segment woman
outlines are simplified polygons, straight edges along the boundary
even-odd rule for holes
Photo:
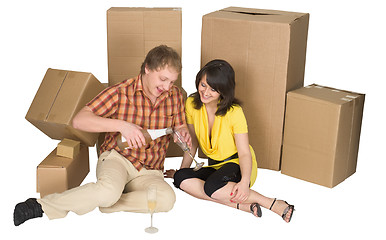
[[[249,188],[255,183],[257,172],[257,166],[254,151],[249,144],[247,124],[239,101],[234,97],[235,87],[235,74],[231,65],[223,60],[213,60],[205,65],[198,73],[196,77],[196,92],[189,96],[186,102],[186,114],[189,131],[192,139],[192,146],[189,152],[194,156],[199,145],[208,158],[208,166],[195,171],[190,167],[192,160],[187,153],[184,154],[180,169],[176,172],[170,170],[166,171],[166,177],[174,177],[174,185],[191,195],[198,198],[212,201],[245,211],[251,211],[257,218],[262,215],[260,206],[271,210],[281,216],[286,222],[290,222],[295,207],[284,201],[266,197]]]

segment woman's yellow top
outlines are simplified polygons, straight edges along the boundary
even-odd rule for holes
[[[199,145],[206,156],[215,160],[221,161],[231,156],[237,152],[234,134],[248,133],[248,129],[246,119],[242,109],[240,106],[234,106],[223,116],[215,116],[215,118],[211,132],[211,137],[209,137],[209,130],[208,118],[205,104],[198,110],[193,107],[193,97],[189,97],[186,101],[185,109],[187,121],[188,124],[193,124]],[[254,184],[257,174],[257,164],[255,154],[253,149],[250,145],[250,149],[252,157],[252,168],[250,180],[250,187]],[[239,159],[236,158],[232,160],[209,166],[217,169],[226,163],[233,162],[239,164]]]

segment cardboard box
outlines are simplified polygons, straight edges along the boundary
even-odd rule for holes
[[[89,146],[93,146],[99,134],[85,132],[76,130],[72,127],[72,119],[78,112],[82,108],[92,99],[104,89],[104,86],[90,73],[59,70],[49,68],[46,73],[42,82],[28,111],[26,119],[43,132],[50,137],[54,139],[60,140],[64,138],[78,140]]]
[[[57,155],[60,156],[69,158],[74,159],[78,154],[80,150],[80,142],[64,138],[57,146]]]
[[[118,7],[112,7],[107,12],[107,33],[108,55],[108,80],[110,86],[129,78],[137,76],[140,72],[140,68],[149,50],[155,47],[163,44],[173,48],[181,55],[182,21],[181,12],[181,8],[140,8]],[[180,77],[175,84],[180,87],[182,87]]]
[[[331,188],[335,186],[353,174],[356,170],[358,152],[362,117],[365,95],[321,86],[315,84],[288,93],[285,122],[282,162],[282,173],[291,176]]]
[[[79,154],[73,159],[59,156],[56,153],[58,149],[55,149],[38,165],[37,170],[37,192],[40,192],[41,197],[54,193],[60,193],[66,190],[79,186],[84,179],[87,175],[89,171],[89,158],[88,147],[82,144],[80,148]]]
[[[236,74],[236,97],[243,102],[242,106],[247,119],[249,132],[249,141],[255,151],[259,167],[275,170],[280,170],[280,164],[286,93],[303,86],[308,28],[309,14],[269,10],[230,7],[204,15],[202,25],[201,66],[214,59],[224,59],[232,65]]]

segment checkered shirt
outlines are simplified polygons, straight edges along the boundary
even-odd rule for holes
[[[172,86],[169,91],[162,93],[157,99],[154,106],[151,101],[144,93],[140,74],[138,77],[126,80],[103,91],[86,105],[97,115],[106,118],[119,119],[133,123],[145,129],[160,129],[170,127],[177,127],[186,123],[182,94],[180,89],[176,86]],[[100,149],[100,153],[114,149],[131,162],[139,172],[144,167],[147,169],[152,169],[163,170],[166,153],[169,144],[170,136],[165,136],[161,137],[138,149],[128,149],[120,150],[117,144],[116,139],[119,132],[110,132],[105,134],[105,140]]]

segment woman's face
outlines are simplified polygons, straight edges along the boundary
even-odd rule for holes
[[[215,90],[209,86],[206,80],[206,75],[204,75],[199,82],[198,91],[200,95],[201,102],[205,104],[213,103],[217,105],[218,101],[220,97],[220,93],[219,93]]]

